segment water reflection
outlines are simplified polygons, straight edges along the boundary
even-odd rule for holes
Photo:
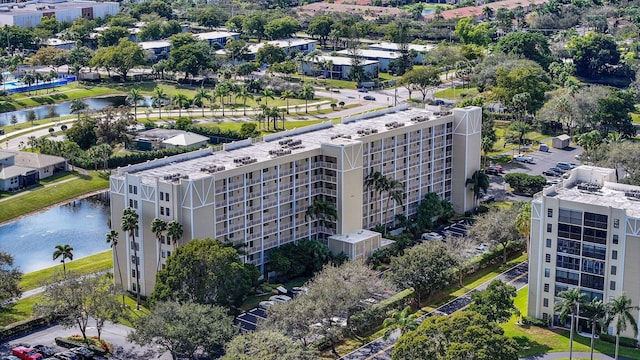
[[[0,227],[0,249],[14,255],[15,264],[25,273],[56,265],[60,261],[52,261],[52,255],[56,244],[70,244],[74,249],[74,260],[109,249],[109,245],[105,241],[105,235],[109,230],[109,215],[108,197],[106,194],[72,202]]]

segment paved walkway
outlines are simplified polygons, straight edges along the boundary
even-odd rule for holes
[[[519,289],[527,285],[528,281],[527,277],[528,271],[528,266],[526,261],[515,266],[499,275],[488,280],[472,290],[428,313],[418,319],[419,323],[427,317],[438,315],[450,315],[462,309],[471,303],[471,295],[476,292],[484,290],[493,280],[500,279],[514,286]],[[398,338],[391,337],[385,340],[381,337],[342,357],[341,360],[369,360],[376,359],[391,360],[391,352]]]

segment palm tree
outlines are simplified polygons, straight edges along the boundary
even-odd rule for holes
[[[181,224],[174,220],[171,220],[167,225],[167,233],[168,237],[172,240],[173,244],[176,245],[178,240],[182,237],[183,233],[183,228]]]
[[[158,255],[157,272],[159,269],[161,258],[161,237],[163,232],[167,230],[167,222],[159,218],[154,218],[154,219],[151,224],[151,231],[156,235],[156,239],[158,242],[158,251],[159,249]]]
[[[295,98],[295,95],[293,91],[289,90],[284,90],[281,94],[281,98],[286,100],[286,113],[289,114],[289,99],[294,98]]]
[[[37,88],[38,82],[43,81],[43,74],[39,72],[34,72],[34,78],[36,86],[36,87],[35,91],[37,96],[38,90]]]
[[[262,92],[263,97],[265,100],[265,106],[269,107],[268,106],[268,99],[274,99],[274,95],[275,95],[274,91],[270,89],[264,89]]]
[[[204,111],[205,109],[204,104],[204,100],[208,100],[210,101],[212,100],[212,96],[209,90],[204,88],[205,87],[200,87],[196,92],[194,96],[194,103],[201,107],[202,113],[202,117],[204,117]]]
[[[28,87],[28,93],[30,96],[31,92],[31,85],[34,83],[35,79],[35,78],[33,74],[34,73],[29,72],[25,73],[22,79],[22,83],[23,81]]]
[[[61,258],[61,262],[63,265],[63,273],[66,278],[66,259],[73,260],[73,247],[67,244],[63,245],[55,245],[55,249],[53,253],[53,260],[58,260],[56,259]]]
[[[636,311],[640,307],[632,305],[632,300],[624,294],[609,302],[609,313],[607,323],[611,323],[615,320],[616,335],[615,358],[617,360],[619,359],[619,344],[620,334],[626,330],[629,324],[633,330],[634,336],[637,336],[638,332],[638,325],[631,311]]]
[[[138,249],[139,247],[135,240],[135,233],[138,228],[139,216],[135,209],[128,207],[123,210],[123,214],[121,222],[121,227],[124,232],[128,232],[132,243],[132,248],[134,249],[134,253],[136,276],[136,310],[140,310],[140,280],[139,264]]]
[[[585,312],[591,323],[591,341],[590,345],[591,349],[590,359],[593,360],[594,346],[595,343],[596,327],[601,326],[602,328],[608,314],[608,306],[601,300],[597,298],[593,298],[591,302],[586,303],[584,307],[586,311]]]
[[[515,226],[517,231],[525,238],[526,242],[526,247],[525,251],[529,254],[530,239],[531,217],[531,202],[524,202],[521,206],[515,221]]]
[[[114,230],[110,230],[106,235],[106,242],[110,245],[115,256],[116,266],[118,270],[121,286],[123,287],[122,296],[122,306],[125,307],[125,298],[124,285],[122,277],[121,269],[120,269],[118,256],[116,248],[118,243],[118,232]]]
[[[132,88],[129,92],[127,97],[127,101],[134,106],[134,118],[137,122],[137,107],[139,102],[143,100],[143,98],[142,94],[140,90],[136,88]]]
[[[305,100],[305,113],[308,113],[308,100],[313,99],[314,95],[314,88],[309,85],[304,85],[299,96]]]
[[[159,118],[162,119],[161,115],[164,104],[169,100],[169,96],[167,94],[163,89],[159,87],[155,87],[154,90],[152,97],[153,104],[159,108]]]
[[[574,288],[558,293],[557,297],[561,298],[562,300],[556,303],[554,307],[554,311],[559,313],[560,320],[564,321],[567,315],[571,315],[570,326],[570,337],[569,360],[573,359],[572,358],[573,345],[574,325],[575,317],[578,313],[579,306],[585,303],[587,295],[581,292],[579,288]]]
[[[214,90],[216,97],[220,97],[221,101],[222,116],[224,117],[225,116],[224,105],[224,98],[230,94],[231,90],[228,84],[226,83],[219,83],[215,88]]]
[[[494,142],[490,137],[486,136],[482,137],[481,144],[481,149],[484,155],[483,159],[483,163],[486,164],[486,159],[487,161],[488,154],[493,148]]]
[[[406,306],[402,311],[395,310],[391,312],[390,317],[386,318],[383,323],[383,327],[385,331],[382,338],[386,341],[395,330],[399,330],[400,336],[409,331],[415,330],[420,325],[415,314],[412,314],[412,310],[410,306]]]
[[[393,199],[396,204],[402,205],[403,201],[404,188],[403,184],[399,181],[395,179],[389,179],[385,177],[384,185],[384,189],[387,193],[387,199],[386,208],[388,212],[389,206],[389,202]]]
[[[78,121],[80,120],[80,116],[82,112],[88,108],[88,105],[81,99],[75,99],[71,101],[70,106],[70,113],[76,113],[78,117]]]
[[[471,178],[467,179],[465,185],[471,185],[472,190],[474,194],[474,204],[477,205],[478,200],[480,197],[482,192],[487,193],[490,183],[488,176],[481,170],[476,170],[473,174]]]
[[[178,106],[179,114],[179,118],[181,118],[181,109],[189,103],[189,99],[188,98],[185,94],[181,93],[177,93],[173,96],[172,100],[174,104]]]
[[[317,220],[316,226],[320,225],[327,226],[336,221],[338,217],[337,215],[337,211],[333,205],[333,204],[321,198],[317,197],[313,199],[312,206],[311,204],[307,209],[305,213],[305,220],[313,219]],[[317,237],[317,230],[316,235]]]
[[[240,97],[241,98],[243,99],[243,115],[246,116],[246,102],[248,98],[253,99],[254,97],[252,93],[250,92],[246,86],[241,86],[238,90],[236,94],[236,98]]]
[[[489,7],[490,6],[485,6],[482,11],[483,14],[487,20],[491,20],[489,19],[493,18],[494,12],[493,8]]]

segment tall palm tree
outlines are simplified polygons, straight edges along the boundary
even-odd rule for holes
[[[223,117],[225,116],[224,103],[225,105],[224,98],[230,94],[231,90],[228,84],[223,82],[224,83],[219,83],[215,88],[214,90],[216,97],[220,97],[221,103],[222,115]]]
[[[179,239],[182,237],[183,233],[183,228],[181,224],[174,220],[171,220],[167,225],[167,233],[168,237],[170,237],[174,245],[176,245]]]
[[[289,99],[294,98],[295,98],[295,94],[293,91],[289,90],[284,90],[281,94],[281,98],[286,100],[286,113],[289,114]]]
[[[590,302],[586,303],[584,307],[586,315],[591,323],[591,331],[590,355],[590,359],[593,360],[594,346],[595,342],[596,328],[599,326],[603,327],[603,325],[606,320],[608,313],[608,306],[602,300],[595,298]]]
[[[114,230],[110,230],[106,235],[106,242],[110,245],[115,256],[116,266],[118,270],[119,277],[122,288],[123,286],[122,297],[122,306],[125,307],[125,296],[124,285],[122,277],[121,269],[120,269],[118,256],[116,248],[118,244],[118,232]]]
[[[385,331],[382,338],[386,341],[395,330],[399,330],[401,336],[408,331],[416,330],[419,325],[417,318],[412,312],[411,306],[407,306],[401,311],[395,310],[391,312],[390,317],[386,318],[383,323],[383,327]]]
[[[253,95],[246,86],[241,86],[238,90],[236,94],[236,99],[239,97],[243,99],[243,115],[246,116],[246,102],[248,98],[253,100],[254,96]]]
[[[632,299],[623,294],[609,302],[609,313],[607,321],[608,323],[615,322],[616,335],[615,358],[617,360],[619,359],[619,344],[620,334],[626,330],[629,324],[633,330],[634,336],[637,336],[638,332],[638,326],[636,320],[631,312],[638,310],[639,306],[632,305]]]
[[[321,198],[317,197],[313,199],[312,204],[307,209],[305,213],[305,220],[313,219],[317,220],[316,227],[320,225],[327,226],[334,222],[338,219],[337,211],[333,205],[333,204]],[[316,235],[317,237],[317,230]]]
[[[524,202],[521,206],[515,221],[515,226],[517,231],[525,238],[526,242],[526,247],[525,252],[529,253],[530,240],[531,218],[531,202]]]
[[[140,90],[136,88],[132,88],[129,92],[127,98],[126,97],[127,102],[128,102],[133,105],[134,109],[134,118],[137,122],[137,107],[139,102],[143,100],[143,96]]]
[[[186,106],[189,102],[188,96],[182,93],[175,93],[172,99],[174,105],[178,106],[179,114],[179,118],[181,118],[181,112],[182,108]]]
[[[152,97],[153,104],[159,108],[159,118],[162,119],[162,109],[165,104],[169,99],[169,97],[163,88],[157,87],[155,87],[154,90]]]
[[[36,87],[35,92],[37,96],[38,92],[37,86],[39,82],[43,81],[44,78],[42,73],[38,72],[34,72],[34,78]]]
[[[305,101],[305,113],[308,113],[308,100],[313,99],[314,95],[314,90],[312,86],[308,85],[304,85],[300,93],[300,97],[304,99]]]
[[[196,92],[194,96],[194,103],[201,107],[202,113],[202,117],[204,117],[204,112],[205,108],[204,104],[204,100],[208,100],[210,101],[212,100],[212,96],[209,90],[204,88],[205,87],[200,87]]]
[[[477,205],[478,200],[480,197],[482,192],[487,193],[490,183],[488,176],[481,170],[477,170],[473,173],[472,177],[466,180],[465,185],[470,185],[472,190],[474,194],[474,205]]]
[[[22,82],[26,84],[28,87],[28,93],[30,96],[31,92],[31,85],[34,83],[35,79],[34,74],[30,72],[26,72],[23,77],[22,80]]]
[[[269,107],[268,106],[268,99],[274,99],[275,94],[273,90],[265,88],[262,92],[262,96],[265,100],[265,106]]]
[[[585,303],[587,295],[581,292],[579,288],[574,288],[558,293],[557,297],[561,298],[562,300],[556,303],[554,307],[554,311],[559,313],[559,317],[561,321],[565,320],[567,315],[571,315],[570,324],[570,337],[569,360],[573,359],[572,358],[573,347],[574,327],[575,318],[578,313],[578,309],[580,305]]]
[[[66,278],[66,259],[73,260],[73,247],[67,244],[63,245],[60,244],[55,246],[55,249],[53,253],[53,260],[58,260],[56,259],[61,258],[61,262],[63,265],[63,273]]]
[[[77,114],[78,120],[79,122],[81,114],[84,110],[88,109],[88,105],[81,99],[75,99],[71,101],[70,106],[70,113],[74,113]]]
[[[488,156],[488,153],[492,150],[494,145],[494,142],[490,137],[486,136],[481,138],[481,148],[483,155],[484,155],[482,159],[484,161],[481,163],[485,164]]]
[[[129,207],[123,210],[123,216],[121,222],[121,227],[123,231],[128,233],[133,245],[135,262],[136,278],[136,310],[140,310],[140,282],[139,263],[138,250],[139,246],[135,239],[135,233],[138,228],[139,216],[135,209]]]
[[[156,235],[156,239],[158,243],[158,253],[157,272],[159,269],[161,258],[161,237],[163,232],[167,230],[167,222],[159,218],[154,218],[154,219],[151,224],[151,231]]]

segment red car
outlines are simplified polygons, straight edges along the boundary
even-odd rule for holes
[[[16,356],[21,359],[24,360],[38,360],[43,359],[43,356],[36,351],[35,349],[22,346],[19,346],[12,349],[12,355]]]

